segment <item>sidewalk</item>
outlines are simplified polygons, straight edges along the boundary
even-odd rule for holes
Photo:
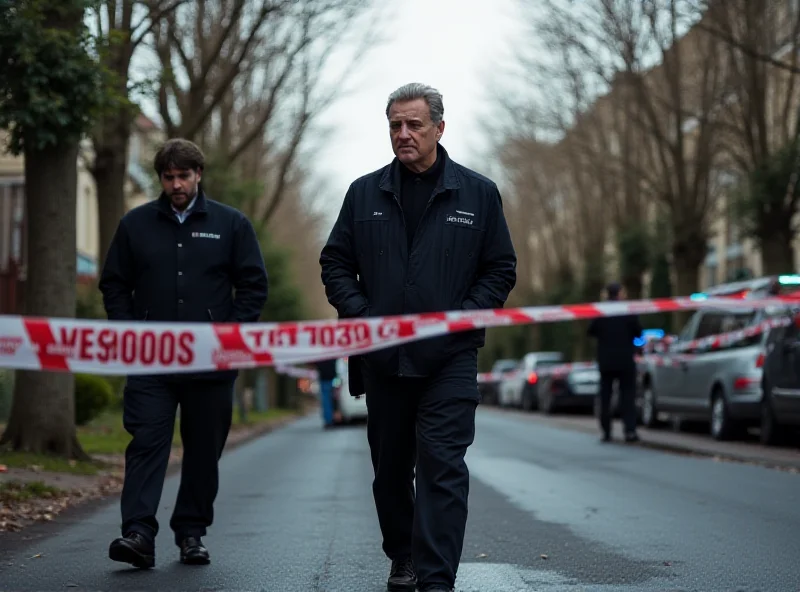
[[[673,432],[668,425],[659,429],[649,429],[640,426],[638,431],[641,439],[640,446],[680,453],[709,457],[720,460],[749,463],[796,473],[800,473],[800,448],[765,446],[756,441],[737,441],[723,442],[717,441],[706,435],[683,432]],[[532,413],[502,410],[492,407],[491,412],[511,413],[545,425],[555,426],[600,435],[596,419],[592,416],[557,415],[546,416],[536,412]],[[621,442],[619,420],[614,420],[615,437]]]

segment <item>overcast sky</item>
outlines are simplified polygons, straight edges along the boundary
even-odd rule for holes
[[[485,0],[404,0],[392,9],[393,17],[389,22],[386,41],[369,53],[358,74],[360,85],[357,90],[339,101],[322,120],[333,128],[314,167],[318,175],[330,180],[329,190],[342,198],[351,181],[386,164],[393,158],[385,113],[386,100],[391,91],[408,82],[414,81],[429,84],[442,92],[444,99],[446,128],[441,142],[455,160],[480,166],[485,146],[485,133],[482,127],[490,107],[488,93],[500,65],[507,63],[520,36],[519,18],[515,18],[517,0],[494,0],[491,4]]]

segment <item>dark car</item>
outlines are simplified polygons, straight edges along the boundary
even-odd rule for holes
[[[538,397],[540,410],[547,415],[562,410],[577,410],[591,412],[594,408],[596,396],[599,390],[600,374],[595,363],[584,363],[561,369],[556,367],[541,380]]]
[[[795,318],[795,322],[784,327],[775,328],[770,331],[766,344],[766,354],[763,367],[762,386],[763,393],[761,407],[761,441],[766,444],[778,444],[783,442],[800,427],[800,325]],[[795,432],[795,438],[800,441]]]

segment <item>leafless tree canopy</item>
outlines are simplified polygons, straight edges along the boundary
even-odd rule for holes
[[[190,6],[182,7],[156,26],[156,48],[163,69],[159,93],[159,107],[169,135],[192,138],[207,146],[216,146],[219,160],[231,164],[242,164],[248,170],[269,179],[266,195],[249,209],[256,223],[265,224],[274,214],[292,179],[293,166],[301,146],[317,116],[346,90],[354,61],[378,41],[368,20],[379,18],[380,12],[373,12],[371,0],[199,0]],[[340,51],[348,40],[353,50],[348,55]]]

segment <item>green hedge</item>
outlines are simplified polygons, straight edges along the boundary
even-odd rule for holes
[[[75,374],[75,419],[77,425],[84,425],[99,415],[111,406],[115,398],[114,390],[110,382],[103,377],[85,374]]]
[[[115,391],[116,385],[104,377],[85,374],[75,374],[75,416],[77,425],[84,425],[112,406],[117,406],[121,397]],[[12,370],[0,370],[0,422],[6,422],[10,414],[13,394],[14,374]]]

